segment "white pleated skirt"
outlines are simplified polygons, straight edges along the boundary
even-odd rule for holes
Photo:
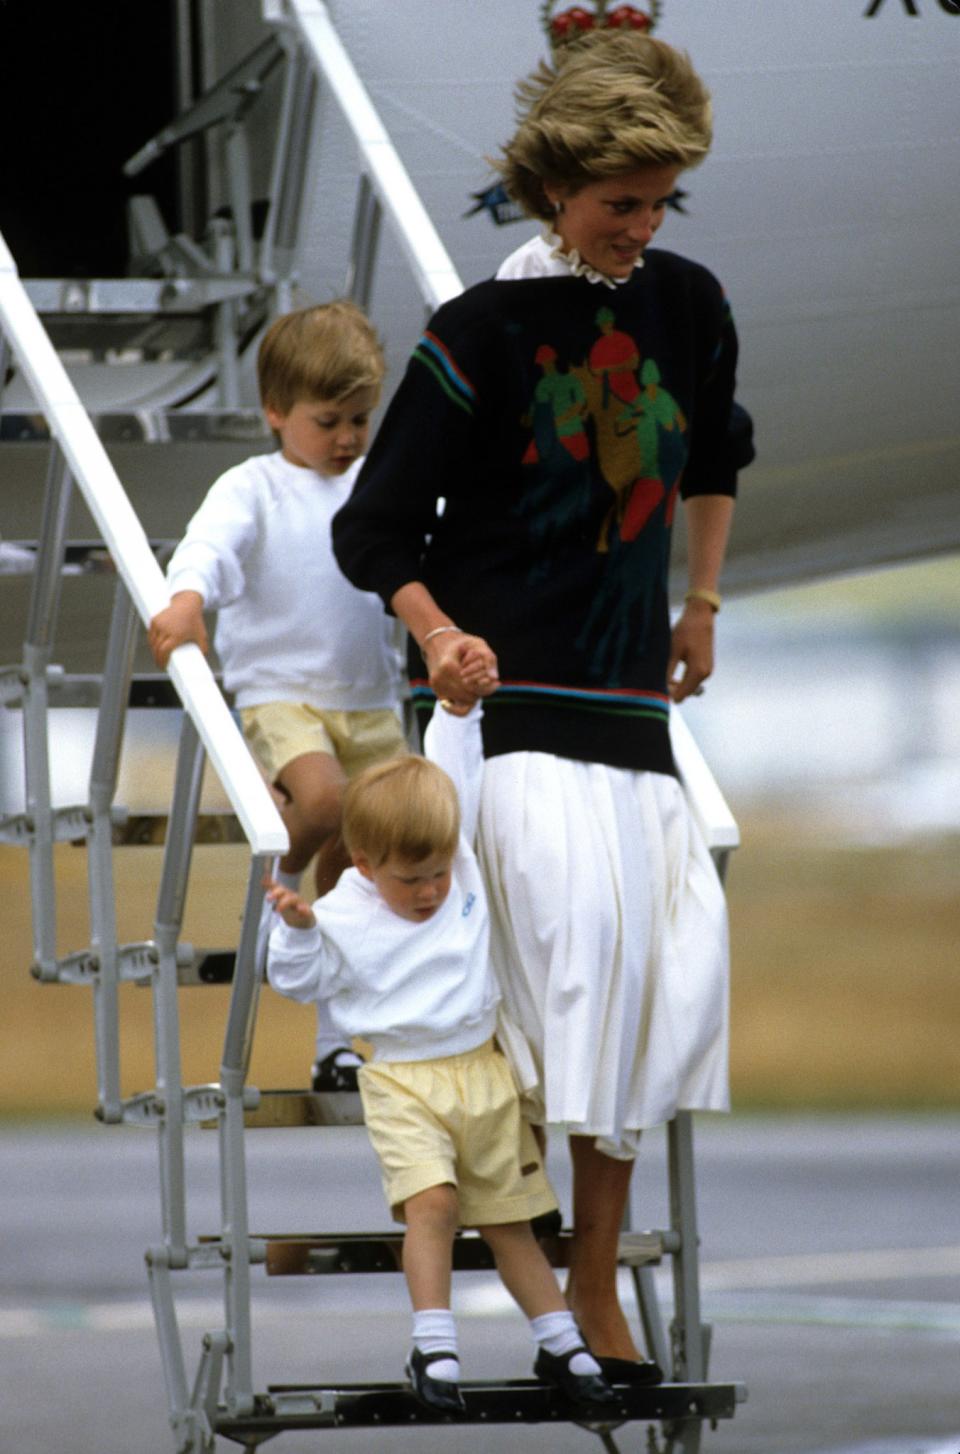
[[[487,760],[477,843],[488,886],[491,916],[491,950],[507,1017],[521,1028],[530,1049],[524,1068],[522,1049],[512,1055],[531,1120],[595,1138],[600,1149],[614,1157],[632,1157],[643,1129],[665,1122],[679,1109],[728,1110],[728,939],[725,898],[711,856],[687,808],[682,788],[673,777],[523,752]]]

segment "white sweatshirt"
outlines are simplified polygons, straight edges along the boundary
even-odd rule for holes
[[[465,718],[456,718],[437,707],[426,736],[425,754],[451,774],[460,794],[462,827],[449,894],[434,916],[423,922],[407,921],[388,907],[373,884],[355,869],[346,870],[335,888],[312,906],[318,923],[312,929],[294,929],[278,919],[269,939],[268,979],[275,990],[298,1001],[327,1000],[334,1025],[349,1040],[356,1035],[373,1045],[375,1059],[411,1061],[437,1058],[474,1049],[495,1034],[500,995],[489,964],[489,916],[477,860],[470,845],[475,832],[483,767],[479,705]]]
[[[171,594],[184,590],[199,591],[206,607],[219,611],[214,641],[223,666],[225,685],[241,708],[272,701],[295,701],[330,710],[370,710],[398,706],[401,663],[393,640],[395,628],[377,595],[355,589],[341,574],[332,552],[330,528],[333,515],[348,498],[362,460],[341,476],[328,477],[289,462],[279,452],[251,458],[225,472],[212,486],[171,559],[166,576]]]

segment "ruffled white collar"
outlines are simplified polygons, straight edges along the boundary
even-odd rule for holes
[[[627,278],[614,278],[594,268],[583,260],[576,249],[565,249],[562,239],[550,227],[545,227],[542,235],[534,237],[510,254],[498,268],[496,278],[503,280],[550,276],[581,276],[591,283],[613,289],[627,281]],[[634,267],[643,267],[643,261],[641,256]]]

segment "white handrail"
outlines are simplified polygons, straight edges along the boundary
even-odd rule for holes
[[[369,169],[370,180],[377,197],[391,221],[425,300],[432,310],[463,292],[463,284],[348,54],[334,28],[323,0],[286,0],[281,14],[295,26],[315,69],[323,75],[336,98]],[[270,5],[268,14],[276,13]]]
[[[6,243],[0,233],[0,324],[58,443],[144,625],[170,600],[165,581],[139,520],[75,390],[28,297]],[[189,643],[175,650],[167,667],[185,709],[189,713],[254,853],[284,853],[290,845],[285,827],[199,648]]]
[[[675,706],[670,715],[671,744],[680,778],[685,790],[692,815],[698,824],[709,849],[721,851],[738,848],[740,841],[739,828],[686,722]]]

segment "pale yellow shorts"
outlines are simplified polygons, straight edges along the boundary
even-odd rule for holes
[[[409,751],[398,714],[390,709],[345,711],[321,710],[306,704],[280,701],[240,709],[244,738],[271,783],[276,783],[284,768],[296,758],[308,753],[327,753],[338,760],[348,777],[353,777],[372,764]]]
[[[369,1061],[357,1072],[367,1128],[380,1163],[385,1195],[395,1219],[402,1222],[405,1200],[436,1185],[451,1184],[457,1189],[461,1225],[471,1227],[525,1221],[558,1207],[531,1127],[521,1116],[517,1092],[508,1062],[492,1040],[470,1052],[426,1061]]]

